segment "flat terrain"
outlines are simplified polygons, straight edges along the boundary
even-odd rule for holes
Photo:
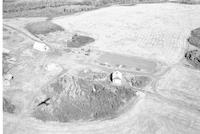
[[[11,52],[4,52],[3,59],[3,67],[4,87],[3,92],[4,108],[3,126],[5,134],[47,134],[56,133],[60,134],[64,133],[83,134],[151,134],[159,133],[164,134],[200,134],[200,73],[199,69],[194,67],[185,57],[186,51],[199,50],[187,41],[191,34],[191,31],[199,27],[200,21],[200,5],[190,5],[170,3],[158,4],[144,4],[133,6],[113,6],[93,11],[67,16],[58,17],[48,21],[47,18],[16,18],[3,20],[3,47]],[[113,71],[120,71],[122,75],[120,86],[115,84],[111,74]],[[42,44],[49,48],[48,51],[39,50],[34,46],[38,44]],[[36,24],[36,29],[30,30],[30,24]],[[48,25],[41,29],[37,24]]]
[[[186,39],[190,33],[191,29],[195,29],[199,26],[198,22],[199,16],[198,6],[182,5],[176,9],[177,5],[175,4],[162,4],[165,5],[171,5],[169,6],[159,6],[156,4],[150,4],[148,5],[137,5],[133,7],[121,7],[115,6],[108,8],[86,13],[80,16],[78,14],[77,16],[61,17],[52,21],[57,24],[62,25],[66,29],[70,29],[77,30],[88,33],[97,38],[97,42],[93,45],[100,49],[124,54],[129,55],[136,55],[144,57],[153,58],[158,59],[170,64],[176,62],[180,60],[186,48],[188,47]],[[110,12],[105,16],[105,12]],[[180,18],[185,18],[184,21]],[[192,11],[192,13],[188,11]],[[66,25],[66,21],[68,22]]]

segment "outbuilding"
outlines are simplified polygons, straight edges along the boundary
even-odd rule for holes
[[[49,50],[49,47],[45,44],[40,42],[36,42],[33,44],[33,48],[39,51],[45,52]]]
[[[118,71],[116,71],[112,73],[111,76],[111,80],[114,85],[120,86],[122,83],[122,73]]]

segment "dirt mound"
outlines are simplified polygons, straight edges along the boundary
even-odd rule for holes
[[[67,122],[77,120],[85,120],[108,119],[116,117],[119,109],[132,99],[136,98],[136,92],[131,87],[121,86],[113,86],[110,81],[109,74],[101,72],[87,72],[87,76],[83,73],[85,72],[81,72],[79,77],[71,76],[65,74],[57,79],[57,80],[53,82],[45,89],[43,91],[46,97],[44,100],[37,101],[39,104],[33,112],[33,116],[38,119],[45,121],[54,121]]]
[[[185,57],[189,63],[193,66],[198,69],[200,69],[200,51],[198,50],[191,50],[193,51],[188,51],[185,55]]]
[[[72,39],[69,41],[67,41],[67,47],[76,48],[78,48],[86,45],[95,41],[96,40],[92,38],[87,36],[79,35],[75,34],[77,35],[72,36]]]
[[[60,26],[49,21],[42,21],[40,22],[31,23],[27,24],[26,29],[31,33],[34,35],[41,34],[47,34],[52,32],[63,31],[65,30]]]
[[[191,35],[188,39],[189,43],[199,48],[200,48],[200,28],[197,28],[191,31]]]

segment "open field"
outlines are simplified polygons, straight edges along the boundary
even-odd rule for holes
[[[191,45],[188,39],[191,36],[198,37],[199,31],[194,29],[198,28],[200,23],[200,5],[171,3],[152,3],[150,4],[138,4],[134,6],[114,5],[96,10],[68,16],[55,17],[51,19],[34,17],[30,18],[11,18],[3,20],[3,112],[3,122],[4,134],[52,134],[139,134],[200,134],[200,92],[199,49],[195,45]],[[20,0],[19,2],[28,2],[25,0]]]
[[[187,6],[182,8],[178,8],[178,14],[174,9],[173,11],[173,6],[176,7],[176,4],[166,4],[172,7],[159,7],[155,4],[150,4],[148,5],[138,5],[134,7],[121,7],[115,6],[103,9],[98,10],[93,12],[88,12],[84,14],[75,16],[63,17],[59,17],[53,20],[53,22],[59,25],[68,30],[81,31],[91,35],[91,36],[96,38],[96,41],[93,46],[97,47],[98,49],[129,55],[140,56],[159,60],[169,64],[173,64],[178,62],[183,56],[186,48],[188,47],[188,43],[185,39],[189,36],[191,30],[199,26],[198,21],[200,19],[198,13],[199,15],[198,7],[199,6]],[[192,26],[190,23],[190,16],[193,21]],[[105,16],[103,12],[109,12],[109,14]],[[184,21],[182,21],[182,16],[186,17]],[[193,11],[192,14],[185,9]],[[171,8],[171,13],[168,12],[169,8]]]

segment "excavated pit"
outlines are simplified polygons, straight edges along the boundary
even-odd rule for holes
[[[90,70],[86,72],[82,71],[79,72],[78,76],[73,76],[69,74],[64,74],[57,79],[51,83],[45,88],[41,91],[44,93],[40,96],[43,96],[42,99],[36,98],[34,103],[36,107],[32,114],[36,118],[43,121],[52,121],[67,122],[80,120],[83,121],[102,120],[107,119],[111,119],[117,117],[123,107],[130,102],[134,101],[137,97],[136,95],[136,91],[130,86],[128,81],[123,82],[123,85],[119,86],[114,86],[110,80],[110,74],[107,72],[94,72]]]

